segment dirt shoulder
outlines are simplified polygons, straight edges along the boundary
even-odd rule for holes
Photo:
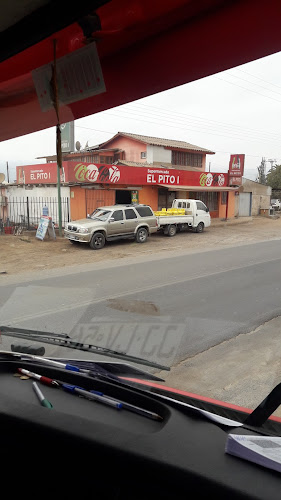
[[[158,233],[151,236],[145,244],[139,244],[133,241],[124,240],[107,243],[103,249],[98,251],[91,250],[88,245],[74,245],[64,238],[58,238],[54,241],[47,238],[42,242],[35,238],[35,233],[26,233],[20,236],[0,235],[0,272],[12,275],[35,271],[76,266],[82,264],[101,262],[117,259],[145,255],[163,254],[168,251],[181,251],[187,247],[189,252],[240,245],[281,238],[281,218],[275,219],[257,217],[252,219],[239,219],[227,222],[215,220],[210,228],[206,229],[202,234],[188,232],[178,234],[174,237],[170,238]]]
[[[280,381],[281,355],[280,337],[281,317],[277,317],[267,322],[251,332],[239,335],[232,339],[224,342],[205,351],[187,359],[172,367],[170,372],[161,372],[157,374],[165,380],[164,385],[230,403],[247,408],[255,409],[265,398],[268,394]],[[274,412],[275,416],[281,417],[281,406]]]

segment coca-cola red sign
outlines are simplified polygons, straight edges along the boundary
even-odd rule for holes
[[[228,173],[195,172],[150,166],[136,167],[121,165],[108,165],[67,161],[62,163],[61,178],[61,183],[88,184],[113,185],[115,184],[131,186],[166,186],[203,187],[207,190],[214,187],[222,188],[228,186]],[[29,165],[17,167],[17,182],[20,184],[57,184],[57,167],[56,163],[47,163],[49,164]]]
[[[117,166],[109,165],[110,166],[104,165],[100,165],[77,163],[74,168],[74,175],[76,180],[80,182],[96,182],[105,183],[110,182],[117,183],[120,179],[120,171]]]

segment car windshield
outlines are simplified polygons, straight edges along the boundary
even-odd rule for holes
[[[275,102],[271,102],[268,92],[280,93],[281,78],[276,69],[280,67],[281,52],[205,78],[157,93],[99,113],[100,126],[96,115],[80,118],[67,128],[72,148],[63,152],[62,167],[57,178],[56,144],[48,130],[2,142],[0,148],[2,163],[0,167],[0,309],[1,350],[26,352],[36,346],[48,357],[76,360],[123,362],[156,378],[143,390],[166,390],[223,403],[253,410],[280,381],[281,276],[280,253],[281,220],[278,207],[270,205],[279,201],[281,195],[280,114]],[[168,56],[166,71],[160,68],[163,78],[172,71]],[[81,142],[74,147],[74,129]],[[280,407],[273,416],[281,418]],[[45,153],[45,163],[38,163]]]
[[[102,221],[106,221],[109,217],[111,213],[110,211],[101,209],[97,208],[99,209],[94,210],[90,215],[90,218],[94,219],[98,219]]]

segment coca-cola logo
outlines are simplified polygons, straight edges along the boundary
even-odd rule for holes
[[[104,182],[105,182],[109,181],[110,175],[109,167],[105,166],[100,166],[98,170],[99,170],[99,181]]]
[[[202,173],[199,178],[199,182],[202,187],[218,186],[220,187],[224,186],[225,182],[225,176],[222,174]]]
[[[109,166],[103,165],[99,166],[99,167],[93,164],[87,165],[80,163],[74,166],[74,171],[76,180],[83,182],[99,182],[103,183],[110,182],[115,183],[119,181],[120,177],[120,171],[118,167],[114,166]]]

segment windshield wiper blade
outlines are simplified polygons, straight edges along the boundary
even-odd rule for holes
[[[139,364],[163,370],[170,371],[170,367],[165,366],[152,361],[130,355],[123,352],[117,351],[107,348],[90,344],[81,343],[74,340],[66,334],[58,334],[33,330],[9,327],[4,326],[0,326],[0,335],[5,335],[13,337],[36,341],[69,348],[101,355],[117,358]]]

